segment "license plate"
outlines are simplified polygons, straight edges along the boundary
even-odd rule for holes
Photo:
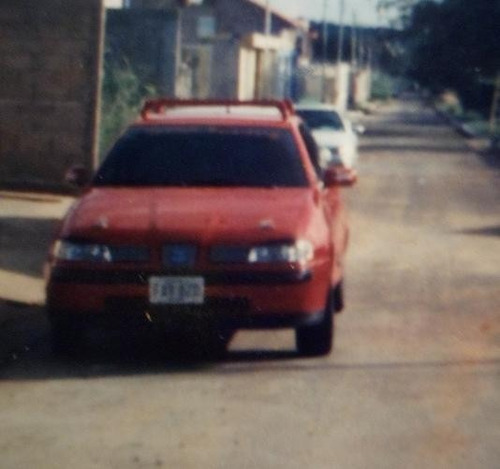
[[[204,300],[204,277],[176,277],[158,276],[149,278],[149,299],[151,304],[165,304],[176,305],[203,304]]]

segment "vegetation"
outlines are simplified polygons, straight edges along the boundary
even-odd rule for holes
[[[500,0],[476,0],[473,4],[468,0],[424,0],[417,2],[408,10],[410,0],[398,0],[408,13],[404,21],[407,49],[409,56],[407,75],[435,93],[440,93],[447,89],[455,90],[465,108],[471,108],[487,115],[490,109],[495,78],[500,71]]]
[[[124,129],[135,117],[138,113],[140,109],[142,101],[147,97],[155,94],[155,89],[151,86],[143,86],[140,81],[137,75],[127,60],[118,61],[107,58],[105,61],[102,91],[101,119],[100,132],[100,152],[101,160],[116,139]]]
[[[327,31],[326,51],[323,36],[324,30],[322,22],[311,22],[311,28],[313,35],[312,49],[313,57],[316,61],[322,61],[326,58],[327,62],[334,63],[340,58],[343,62],[349,62],[359,67],[371,67],[374,71],[372,89],[372,97],[377,100],[390,98],[402,88],[404,80],[402,78],[406,69],[406,59],[403,39],[404,39],[403,31],[390,28],[368,27],[355,27],[351,25],[344,25],[343,32],[342,50],[339,56],[339,26],[334,24],[328,24]]]
[[[373,100],[386,100],[398,96],[401,91],[412,89],[413,87],[413,83],[403,77],[394,75],[389,72],[385,72],[381,70],[374,70],[372,77],[371,94]]]

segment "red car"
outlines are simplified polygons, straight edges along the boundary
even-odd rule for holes
[[[353,184],[356,178],[352,171],[338,168],[322,170],[318,163],[318,150],[308,129],[287,101],[184,101],[160,99],[146,102],[139,118],[116,143],[82,195],[65,217],[49,255],[47,293],[47,306],[56,350],[67,351],[75,346],[87,326],[93,322],[110,321],[120,323],[131,320],[161,322],[174,331],[179,324],[192,323],[203,325],[206,334],[226,345],[231,333],[240,328],[295,327],[298,352],[308,356],[328,354],[331,349],[333,333],[333,314],[343,308],[342,287],[344,258],[348,237],[347,219],[339,188]]]

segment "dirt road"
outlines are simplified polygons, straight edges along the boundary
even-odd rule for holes
[[[417,102],[404,102],[383,109],[366,122],[368,133],[362,140],[359,186],[346,193],[351,212],[352,235],[347,277],[347,309],[337,320],[335,352],[324,359],[302,359],[295,355],[292,331],[241,332],[233,339],[227,359],[213,363],[181,363],[156,355],[155,338],[131,337],[122,340],[94,337],[89,353],[76,362],[65,362],[50,354],[46,324],[40,315],[19,332],[26,348],[3,364],[0,374],[0,465],[2,469],[71,467],[78,468],[322,468],[374,469],[427,468],[497,468],[500,457],[500,237],[500,166],[491,160],[468,151],[462,139]]]

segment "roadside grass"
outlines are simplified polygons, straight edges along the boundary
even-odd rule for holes
[[[434,105],[437,111],[449,119],[457,128],[460,131],[468,137],[473,138],[489,140],[493,146],[499,146],[500,136],[500,122],[497,122],[495,128],[492,129],[489,119],[478,111],[465,109],[462,106],[458,101],[441,96],[437,98]]]
[[[493,131],[488,120],[482,119],[475,120],[467,120],[463,123],[471,133],[479,138],[500,139],[500,129],[497,123],[497,125]]]

